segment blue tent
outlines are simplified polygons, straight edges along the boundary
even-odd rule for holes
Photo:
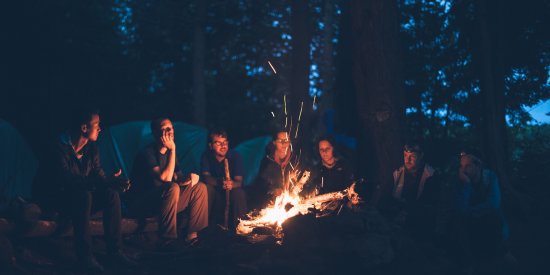
[[[144,147],[153,141],[153,139],[150,128],[150,121],[136,121],[113,126],[108,129],[103,131],[98,141],[100,148],[101,156],[101,160],[106,173],[112,173],[122,168],[123,175],[127,177],[131,175],[131,171],[134,159],[138,152]],[[173,122],[174,126],[178,160],[184,173],[193,172],[198,172],[200,168],[200,159],[203,153],[207,148],[207,130],[203,128],[181,122]],[[264,136],[245,141],[233,148],[240,153],[243,159],[243,164],[246,172],[245,177],[245,185],[250,185],[254,180],[259,171],[261,161],[265,154],[265,148],[271,139],[269,136]]]
[[[38,167],[38,162],[30,147],[26,143],[23,138],[13,126],[4,120],[0,120],[0,135],[1,139],[0,144],[0,196],[11,198],[18,196],[29,198],[33,179]]]
[[[270,141],[271,141],[271,137],[267,136],[264,136],[245,141],[240,144],[234,148],[241,155],[243,160],[243,164],[246,172],[244,180],[244,185],[250,185],[254,180],[256,176],[259,172],[260,164],[262,159],[265,155],[265,148]]]
[[[127,177],[130,175],[134,160],[139,151],[153,141],[152,134],[150,128],[150,121],[136,121],[113,126],[104,132],[98,141],[100,148],[101,156],[101,160],[106,173],[112,173],[122,168],[123,175]],[[200,158],[206,147],[207,135],[207,131],[201,127],[195,126],[181,122],[174,122],[175,139],[177,147],[177,157],[182,169],[183,173],[196,172],[200,169]]]
[[[30,197],[32,183],[38,168],[38,161],[30,148],[24,141],[23,137],[6,121],[0,119],[0,134],[2,138],[0,144],[0,189],[0,195],[10,198],[18,196],[26,198]],[[134,158],[140,150],[153,141],[150,126],[150,121],[134,121],[113,126],[103,130],[100,135],[98,142],[100,149],[102,165],[107,174],[111,174],[121,169],[125,177],[130,176]],[[178,160],[184,173],[193,172],[198,172],[200,168],[200,159],[207,146],[207,129],[181,122],[174,122],[174,126]],[[244,142],[233,148],[242,155],[246,173],[245,178],[245,185],[250,185],[254,180],[259,170],[260,163],[265,154],[265,146],[271,141],[269,136],[255,138]]]

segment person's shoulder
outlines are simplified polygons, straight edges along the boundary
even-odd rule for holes
[[[72,146],[65,141],[60,137],[56,137],[58,138],[53,138],[46,141],[44,146],[46,146],[46,150],[45,151],[46,155],[44,156],[46,159],[51,157],[54,156],[66,156],[70,154],[72,149]]]
[[[353,167],[352,162],[345,158],[342,157],[338,159],[337,164],[339,166],[346,168],[351,168]]]
[[[498,178],[497,174],[493,171],[489,169],[484,169],[482,170],[482,174],[484,181],[488,184],[492,182],[498,182]]]
[[[228,152],[228,158],[231,159],[236,159],[241,160],[242,158],[241,154],[237,151],[233,149]]]
[[[427,163],[424,166],[424,170],[423,172],[427,174],[428,177],[432,177],[440,175],[439,174],[439,172],[434,167]]]
[[[208,149],[204,151],[201,155],[201,160],[207,160],[209,159],[208,157],[210,153],[211,155],[211,150]]]
[[[156,150],[155,149],[154,143],[151,143],[147,145],[139,150],[136,156],[137,159],[151,157],[151,156],[155,156],[158,151]]]
[[[262,159],[262,162],[267,164],[268,163],[276,163],[274,159],[270,156],[269,155],[265,155]]]

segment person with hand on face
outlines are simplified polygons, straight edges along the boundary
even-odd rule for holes
[[[53,150],[41,164],[33,189],[33,197],[44,209],[57,211],[63,216],[68,216],[72,221],[74,228],[74,235],[75,247],[79,265],[88,271],[99,272],[103,271],[103,266],[97,262],[92,252],[92,244],[90,224],[90,217],[93,212],[103,211],[103,225],[107,247],[108,259],[116,263],[121,263],[127,265],[136,265],[121,252],[121,207],[119,191],[126,191],[130,186],[129,181],[120,179],[120,170],[111,177],[106,176],[100,161],[99,149],[96,143],[101,132],[99,111],[93,110],[80,110],[73,118],[74,122],[71,128],[60,136]]]
[[[466,266],[472,266],[474,262],[498,255],[502,256],[506,254],[509,258],[513,258],[505,246],[505,242],[509,235],[508,227],[501,208],[501,195],[498,177],[494,172],[484,167],[478,151],[474,149],[463,149],[459,155],[458,182],[455,183],[455,201],[451,231],[451,235],[456,244],[459,261]]]
[[[176,155],[176,144],[174,138],[174,130],[172,122],[167,118],[159,118],[151,122],[151,126],[154,142],[147,146],[137,155],[132,172],[133,189],[129,194],[129,207],[132,212],[140,216],[158,215],[159,219],[159,234],[161,238],[161,246],[169,245],[178,238],[177,225],[177,214],[185,210],[189,210],[189,223],[185,241],[189,245],[195,244],[198,240],[198,232],[208,226],[208,200],[207,189],[204,183],[198,182],[199,176],[193,173],[185,176],[179,167]]]
[[[212,130],[208,136],[209,141],[208,144],[209,149],[202,155],[201,162],[201,176],[206,185],[208,190],[208,194],[210,222],[216,222],[222,225],[220,217],[223,212],[223,206],[226,205],[225,198],[225,194],[228,190],[231,210],[231,217],[228,227],[235,228],[238,222],[238,218],[242,218],[247,212],[246,195],[243,188],[244,172],[244,168],[242,158],[238,152],[233,150],[229,150],[229,142],[227,134],[224,130]],[[227,158],[231,179],[226,179],[224,161]]]

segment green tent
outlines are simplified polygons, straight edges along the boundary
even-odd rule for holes
[[[38,167],[38,162],[30,147],[26,143],[23,138],[19,133],[12,125],[5,121],[0,119],[0,135],[1,139],[0,146],[0,196],[4,196],[8,198],[13,198],[19,196],[26,198],[30,197],[31,188],[34,176]]]

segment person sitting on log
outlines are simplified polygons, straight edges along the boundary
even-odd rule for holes
[[[215,222],[222,224],[220,218],[226,204],[226,193],[229,192],[229,197],[231,212],[228,226],[234,229],[238,222],[238,218],[242,218],[247,212],[246,195],[242,187],[244,178],[244,168],[241,155],[236,150],[229,150],[229,142],[227,134],[224,130],[213,130],[208,135],[208,150],[201,156],[201,176],[207,187],[208,191],[209,219],[210,223]],[[226,179],[225,167],[224,163],[227,158],[230,179]]]
[[[473,267],[474,263],[497,256],[513,258],[506,247],[504,242],[508,239],[509,233],[501,205],[501,196],[499,180],[496,174],[484,166],[478,151],[474,149],[463,149],[459,155],[458,178],[454,185],[454,203],[451,227],[451,238],[454,242],[458,260],[462,267],[468,269]]]
[[[425,239],[434,237],[440,207],[440,177],[434,168],[424,161],[424,151],[418,143],[414,142],[406,143],[403,149],[403,156],[404,164],[393,172],[393,187],[390,194],[385,198],[383,207],[386,214],[393,220],[401,225],[415,237]]]
[[[119,192],[129,189],[129,181],[117,179],[121,173],[120,169],[112,178],[106,176],[101,164],[97,141],[101,130],[99,111],[80,110],[78,114],[73,116],[74,122],[69,130],[62,134],[51,151],[41,163],[42,166],[33,187],[33,197],[43,208],[57,211],[63,216],[68,216],[72,221],[74,228],[75,247],[79,265],[89,271],[103,271],[103,266],[97,262],[92,252],[92,243],[90,225],[90,217],[93,212],[103,211],[103,225],[109,259],[115,262],[130,265],[136,264],[121,253],[121,206]]]
[[[128,196],[128,204],[130,213],[145,217],[152,215],[159,216],[159,234],[161,238],[160,246],[166,248],[174,248],[178,235],[177,217],[180,212],[188,209],[189,215],[189,222],[185,239],[186,245],[195,245],[198,240],[198,232],[208,226],[208,193],[205,184],[200,182],[197,174],[184,175],[180,169],[176,155],[176,144],[174,140],[174,127],[169,118],[161,118],[151,121],[151,130],[155,141],[140,151],[136,157],[132,170],[132,177],[133,187]]]

